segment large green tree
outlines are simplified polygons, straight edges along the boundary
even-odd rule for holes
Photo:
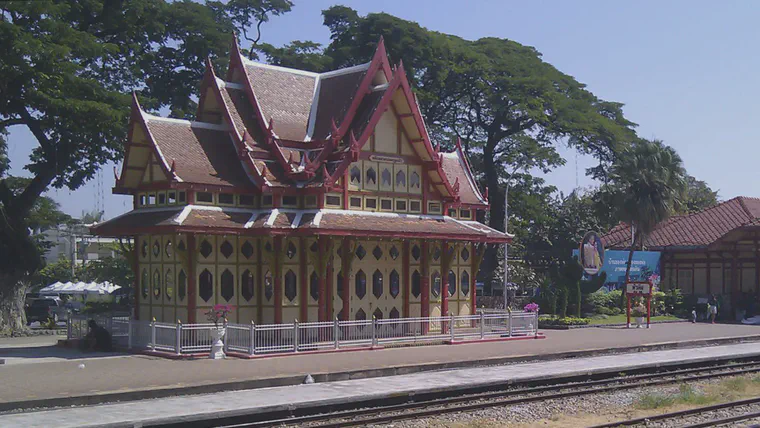
[[[630,248],[625,278],[627,284],[629,277],[634,250],[645,243],[647,237],[657,226],[676,212],[683,201],[687,186],[687,175],[684,169],[681,157],[670,147],[657,140],[639,140],[620,155],[610,170],[610,185],[613,190],[618,219],[630,225],[634,228],[634,238]]]
[[[205,58],[210,56],[219,63],[225,61],[235,26],[265,20],[267,15],[286,12],[292,4],[288,1],[196,1],[134,0],[127,2],[104,0],[82,0],[76,1],[41,0],[37,1],[7,1],[0,4],[0,328],[23,329],[19,313],[23,303],[22,279],[33,273],[41,264],[39,249],[29,233],[28,215],[48,187],[76,189],[93,176],[102,164],[120,158],[127,129],[130,91],[140,92],[144,105],[152,109],[166,108],[176,117],[190,117],[195,110],[194,95],[203,72]],[[24,167],[31,177],[22,189],[14,190],[9,184],[9,163],[5,154],[9,129],[14,126],[27,128],[35,140],[31,157]]]
[[[684,196],[684,200],[679,211],[680,214],[689,214],[699,212],[707,208],[714,206],[718,204],[718,192],[712,190],[706,182],[699,180],[688,174],[686,181],[687,190]]]
[[[558,145],[568,144],[597,158],[600,165],[587,172],[601,178],[619,150],[635,138],[634,125],[623,116],[621,104],[597,99],[583,84],[544,61],[537,50],[507,39],[485,38],[473,41],[428,30],[415,23],[382,13],[361,16],[353,9],[343,6],[336,6],[323,11],[324,23],[331,31],[331,43],[323,50],[329,61],[310,61],[317,68],[329,65],[335,68],[358,64],[369,60],[381,35],[394,61],[402,60],[418,97],[420,106],[435,139],[444,142],[460,136],[470,157],[479,159],[477,172],[481,181],[489,190],[491,206],[488,222],[491,227],[504,230],[504,186],[518,174],[538,169],[548,171],[564,162],[555,149]],[[270,50],[267,54],[283,65],[291,65],[300,60],[291,48],[278,57],[278,52]],[[498,263],[496,251],[490,251],[485,258],[482,271],[493,273]]]

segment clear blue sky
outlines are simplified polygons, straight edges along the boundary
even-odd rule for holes
[[[643,137],[661,139],[678,150],[691,174],[705,181],[725,199],[739,195],[760,196],[752,176],[760,157],[760,129],[757,125],[760,114],[760,57],[757,53],[760,45],[760,3],[752,1],[590,1],[525,1],[398,0],[372,1],[356,0],[342,2],[364,14],[383,11],[420,24],[430,29],[472,39],[489,36],[511,39],[537,48],[548,62],[587,85],[590,90],[603,99],[625,103],[625,116],[639,124],[638,132]],[[321,11],[337,2],[317,0],[296,0],[293,11],[264,25],[262,40],[277,45],[297,39],[329,43],[329,32],[322,24]],[[79,190],[50,192],[67,213],[75,215],[95,207],[96,182],[92,182]],[[129,197],[109,195],[113,182],[112,166],[103,170],[106,216],[110,218],[132,208]],[[565,192],[572,191],[576,182],[575,154],[563,149],[568,164],[548,175],[546,180]],[[13,131],[9,147],[15,173],[19,173],[32,142],[26,131]],[[582,173],[594,161],[580,157],[580,186],[593,184]]]

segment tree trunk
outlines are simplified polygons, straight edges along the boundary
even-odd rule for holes
[[[504,231],[505,202],[503,192],[499,190],[498,175],[494,161],[493,147],[488,143],[484,148],[484,170],[489,196],[490,212],[489,226],[500,231]],[[482,276],[481,278],[484,283],[484,286],[490,288],[500,262],[498,256],[498,250],[497,246],[489,246],[483,260],[483,264],[480,271]]]
[[[629,252],[628,259],[626,266],[625,281],[622,291],[621,296],[621,307],[625,309],[626,291],[627,285],[630,280],[630,272],[632,265],[632,261],[634,253],[636,248],[636,244],[639,240],[640,234],[638,228],[634,234],[634,238],[631,244]]]
[[[560,304],[560,317],[562,318],[566,318],[569,300],[569,287],[565,286],[561,289]]]
[[[26,317],[24,307],[24,300],[28,286],[22,282],[20,278],[12,275],[4,274],[0,274],[0,333],[12,333],[22,331],[26,329]]]
[[[582,297],[580,281],[577,281],[576,284],[576,317],[580,318],[582,314],[581,308],[582,302]]]

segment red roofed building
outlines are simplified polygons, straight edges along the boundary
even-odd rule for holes
[[[230,321],[266,323],[350,319],[472,314],[475,307],[475,279],[486,244],[507,243],[511,237],[475,221],[477,210],[488,210],[488,201],[479,190],[459,142],[453,153],[440,153],[431,142],[402,65],[391,66],[381,40],[370,63],[325,73],[316,73],[250,62],[233,46],[229,69],[224,77],[217,76],[209,61],[201,88],[196,122],[159,117],[144,112],[134,97],[125,158],[113,192],[134,196],[134,210],[93,228],[96,235],[134,237],[138,319],[203,321],[203,314],[217,303],[236,306]]]
[[[661,263],[662,283],[666,289],[679,288],[686,294],[706,295],[713,294],[730,296],[735,304],[743,294],[760,295],[760,220],[760,198],[737,197],[697,213],[673,217],[660,225],[646,240],[644,246],[646,250],[662,252]],[[602,237],[606,248],[617,249],[629,249],[632,231],[628,225],[621,224]]]

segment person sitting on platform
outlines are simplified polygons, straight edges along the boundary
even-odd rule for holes
[[[107,352],[112,351],[112,345],[111,334],[104,328],[98,325],[93,319],[88,322],[89,332],[83,339],[82,348],[86,350],[91,350]]]

